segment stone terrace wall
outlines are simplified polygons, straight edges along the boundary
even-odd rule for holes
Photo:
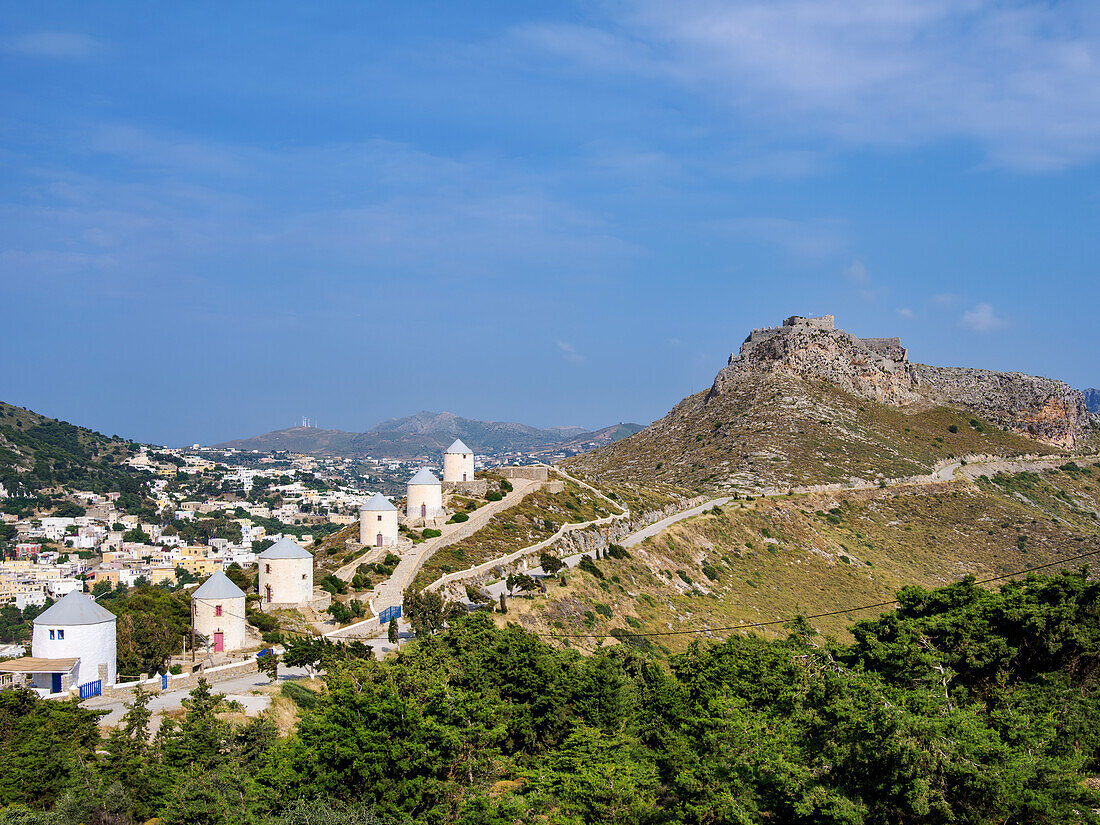
[[[544,541],[468,570],[449,574],[431,584],[430,588],[440,588],[447,599],[460,599],[464,597],[466,584],[482,587],[506,577],[512,572],[524,572],[539,565],[538,555],[546,549],[561,557],[590,552],[604,548],[610,543],[616,543],[627,536],[666,517],[705,502],[705,497],[698,497],[689,501],[670,504],[663,508],[645,512],[639,516],[627,519],[612,517],[600,520],[601,524],[583,529],[567,530],[571,525],[566,525],[554,536]]]

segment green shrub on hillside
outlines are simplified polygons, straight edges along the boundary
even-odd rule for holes
[[[591,557],[587,555],[583,555],[580,560],[577,566],[580,570],[587,572],[599,579],[604,579],[604,574],[595,563]]]

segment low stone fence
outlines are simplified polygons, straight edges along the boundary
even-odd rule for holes
[[[442,482],[442,488],[444,492],[453,492],[457,494],[483,498],[489,490],[489,485],[487,479],[475,479],[467,481],[449,482],[446,481]]]
[[[539,565],[535,556],[545,549],[556,545],[559,557],[591,552],[600,549],[668,516],[704,503],[704,496],[685,502],[670,504],[659,510],[649,511],[632,519],[629,511],[589,522],[562,525],[554,535],[540,542],[465,570],[447,574],[429,585],[426,589],[441,589],[450,598],[457,599],[465,596],[465,584],[470,583],[481,586],[506,577],[512,572],[524,572]]]
[[[431,553],[420,558],[414,567],[408,580],[410,582],[414,581],[424,564],[438,551],[473,535],[486,525],[476,518],[476,510],[471,515],[470,520],[459,525],[457,529],[440,538],[433,540],[436,542],[432,549]],[[537,483],[525,490],[509,502],[509,507],[495,514],[491,518],[519,505],[526,497],[542,489],[545,484]],[[508,496],[515,495],[509,492]]]
[[[147,679],[121,683],[104,687],[101,696],[105,699],[127,699],[131,697],[134,689],[139,685],[146,690],[157,693],[185,689],[190,690],[197,686],[200,678],[205,678],[209,683],[214,684],[252,673],[258,672],[256,657],[252,655],[249,659],[211,667],[200,664],[192,672],[168,676],[167,687],[163,687],[163,678],[160,674]]]
[[[500,474],[503,478],[518,479],[522,479],[545,482],[549,480],[549,468],[544,465],[534,465],[530,466],[505,466],[493,468],[493,472]]]
[[[981,454],[970,454],[936,462],[931,474],[871,480],[853,477],[849,481],[815,485],[804,485],[781,488],[777,487],[767,487],[762,494],[771,496],[789,494],[826,493],[910,485],[914,486],[935,483],[942,480],[937,478],[937,473],[945,468],[957,463],[966,464],[979,464],[993,462],[1013,463],[1018,462],[1061,461],[1069,460],[1063,455],[1047,455],[1031,454],[1009,457]]]

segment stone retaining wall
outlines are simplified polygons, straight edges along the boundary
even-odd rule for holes
[[[600,549],[666,517],[703,503],[707,499],[699,497],[686,502],[670,504],[663,508],[646,512],[634,518],[611,516],[597,521],[563,526],[554,535],[543,541],[469,569],[448,574],[429,585],[427,589],[441,589],[447,599],[459,599],[464,597],[466,584],[481,587],[501,579],[514,572],[524,572],[539,566],[538,555],[544,550],[549,549],[560,557],[591,552]]]
[[[166,691],[184,689],[190,690],[197,686],[200,678],[205,678],[211,684],[230,680],[246,674],[258,672],[256,656],[249,659],[208,668],[200,664],[193,672],[176,675],[169,675]],[[158,675],[148,679],[116,684],[103,689],[102,697],[106,699],[117,699],[128,700],[132,695],[134,688],[139,685],[149,692],[162,693],[162,677]]]
[[[522,479],[545,482],[549,480],[549,468],[545,466],[504,466],[493,469],[504,478],[518,479]]]

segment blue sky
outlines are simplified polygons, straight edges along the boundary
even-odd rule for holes
[[[98,429],[156,443],[208,443],[280,428],[307,414],[322,426],[354,430],[425,408],[540,425],[648,422],[709,382],[748,331],[793,314],[834,313],[840,326],[862,335],[901,335],[915,361],[1042,373],[1082,387],[1100,384],[1096,311],[1100,303],[1100,3],[959,0],[793,0],[639,3],[9,3],[0,24],[0,298],[4,311],[0,399]]]

